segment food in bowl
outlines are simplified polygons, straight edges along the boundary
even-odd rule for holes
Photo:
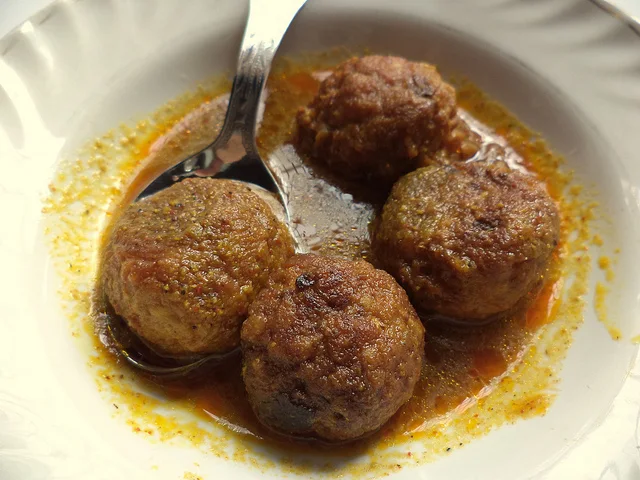
[[[123,318],[134,333],[160,354],[176,357],[228,352],[240,346],[240,328],[252,300],[266,282],[269,274],[278,269],[293,252],[293,241],[286,227],[275,215],[268,204],[244,184],[234,181],[199,178],[185,180],[129,206],[117,220],[104,248],[102,277],[104,293],[116,313]]]
[[[560,222],[557,207],[547,192],[545,185],[533,176],[511,169],[502,161],[474,161],[454,166],[432,166],[419,169],[401,178],[394,186],[385,204],[372,236],[372,245],[377,259],[408,291],[414,304],[421,312],[442,315],[459,321],[472,323],[489,319],[514,307],[524,298],[535,293],[544,282],[549,263],[560,239]]]
[[[343,442],[363,437],[377,430],[411,397],[424,361],[424,328],[403,290],[389,274],[362,260],[353,261],[316,255],[296,255],[290,259],[275,273],[250,307],[249,315],[242,328],[243,376],[250,404],[261,422],[280,433],[332,442]]]
[[[559,213],[544,184],[532,175],[515,170],[502,160],[480,158],[478,137],[460,116],[455,101],[455,90],[441,79],[434,66],[394,57],[370,56],[345,61],[323,80],[309,106],[300,109],[296,118],[298,149],[318,160],[319,154],[340,178],[347,181],[361,173],[368,179],[364,189],[379,189],[399,175],[371,230],[372,259],[399,280],[361,260],[351,261],[324,255],[293,255],[291,238],[267,205],[242,183],[209,179],[188,179],[129,207],[117,222],[105,249],[103,273],[106,298],[140,338],[167,354],[226,352],[236,347],[242,331],[243,377],[249,403],[260,422],[273,431],[289,436],[337,443],[357,439],[376,431],[411,398],[425,357],[424,330],[413,306],[428,320],[436,317],[474,325],[513,310],[521,316],[543,286],[551,257],[559,242]],[[412,170],[437,158],[450,158],[451,162]]]
[[[273,451],[298,473],[328,465],[340,472],[389,473],[402,466],[431,460],[506,422],[545,413],[553,399],[558,366],[580,321],[580,296],[586,283],[588,262],[571,262],[571,253],[581,255],[591,236],[588,223],[576,219],[589,218],[591,207],[573,195],[578,189],[564,189],[568,179],[558,167],[562,160],[548,148],[540,136],[523,126],[516,118],[468,82],[455,82],[458,95],[457,114],[466,124],[478,149],[469,161],[506,161],[510,171],[521,171],[532,182],[541,181],[559,208],[560,242],[549,259],[541,288],[528,292],[526,301],[485,323],[476,321],[456,324],[445,322],[442,315],[420,312],[425,325],[424,358],[412,395],[391,417],[364,437],[352,438],[346,447],[343,440],[323,440],[341,445],[319,449],[304,433],[268,425],[271,420],[258,419],[243,382],[241,361],[233,358],[194,381],[156,379],[151,384],[136,373],[122,367],[107,349],[96,343],[97,356],[91,363],[99,374],[102,391],[121,415],[134,412],[126,419],[137,431],[181,442],[180,438],[225,459],[231,446],[238,446],[247,456],[234,458],[270,469]],[[302,60],[288,60],[275,67],[269,80],[265,111],[257,142],[263,157],[281,149],[302,168],[309,168],[324,188],[340,191],[347,209],[367,204],[366,212],[382,213],[391,177],[355,177],[334,168],[329,176],[320,158],[311,158],[298,143],[297,113],[312,104],[323,82],[337,66],[333,57],[311,55]],[[217,89],[199,91],[179,103],[172,115],[138,137],[128,136],[132,144],[128,161],[120,164],[118,178],[124,185],[147,156],[175,161],[201,148],[215,133],[222,120],[223,90]],[[367,236],[358,250],[344,246],[343,230],[337,231],[331,245],[320,245],[316,251],[351,260],[355,250],[366,260],[381,268]],[[420,158],[409,170],[428,164],[448,164],[463,172],[467,161],[453,152],[437,151],[433,159]],[[98,201],[117,202],[126,195],[104,187]],[[375,459],[375,465],[362,461],[358,471],[350,462],[364,453]],[[100,156],[110,158],[109,137],[100,140]],[[563,288],[562,276],[576,274],[570,288]],[[361,191],[376,192],[369,199],[356,196]],[[556,334],[547,333],[547,323],[558,327]],[[275,279],[284,272],[277,268],[269,275]],[[92,190],[84,193],[93,203],[96,199]],[[101,333],[101,317],[95,319]],[[199,422],[184,421],[185,415]],[[104,175],[106,187],[111,177]],[[296,452],[304,452],[299,462]],[[539,348],[543,343],[554,348]]]
[[[297,144],[302,152],[326,164],[339,174],[354,178],[370,179],[392,183],[403,174],[409,172],[421,163],[425,164],[437,159],[470,158],[478,150],[477,137],[458,115],[454,88],[443,80],[434,66],[426,63],[412,62],[400,57],[372,55],[360,58],[353,58],[337,66],[321,84],[318,93],[307,107],[301,108],[297,116]]]
[[[367,261],[335,258],[348,255],[338,248],[329,255],[293,255],[291,238],[268,206],[243,184],[226,180],[188,179],[129,207],[118,220],[105,248],[103,272],[106,297],[139,337],[166,354],[225,352],[242,343],[244,383],[248,402],[259,421],[271,431],[295,439],[340,442],[356,440],[380,429],[413,395],[425,358],[425,336],[415,306],[425,322],[451,320],[468,325],[497,319],[499,314],[521,318],[542,288],[550,260],[559,240],[559,213],[542,182],[494,157],[483,159],[478,136],[461,117],[455,102],[455,89],[443,81],[433,66],[396,57],[368,56],[344,61],[320,83],[317,94],[296,115],[297,131],[293,137],[303,160],[324,160],[334,173],[325,182],[335,187],[333,179],[384,192],[390,181],[397,180],[383,205],[373,206],[379,212],[371,230],[371,259],[390,273],[374,269]],[[347,196],[342,208],[353,208]]]

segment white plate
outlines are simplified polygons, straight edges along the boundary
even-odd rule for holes
[[[151,443],[133,434],[121,419],[113,419],[86,366],[86,356],[72,339],[55,291],[57,284],[41,231],[41,201],[59,160],[73,155],[78,146],[125,121],[134,121],[210,76],[233,67],[245,11],[238,1],[181,0],[87,0],[57,2],[0,41],[0,207],[2,215],[0,242],[1,287],[0,314],[0,480],[55,479],[179,479],[189,470],[207,478],[259,478],[264,474],[245,464],[227,462],[193,449]],[[623,333],[623,341],[613,342],[595,315],[589,297],[584,321],[564,364],[559,396],[546,416],[504,427],[435,462],[399,472],[396,478],[463,479],[640,479],[637,432],[640,397],[638,349],[629,339],[640,332],[638,247],[640,242],[640,28],[587,0],[395,0],[313,0],[296,21],[283,45],[282,51],[316,50],[345,44],[429,60],[445,71],[465,74],[546,138],[585,184],[594,185],[599,194],[602,233],[609,248],[621,248],[609,313]],[[279,476],[272,468],[265,476]]]

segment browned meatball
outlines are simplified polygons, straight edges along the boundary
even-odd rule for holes
[[[287,229],[276,217],[268,205],[245,185],[230,180],[188,179],[130,206],[117,221],[104,251],[103,264],[103,282],[105,294],[118,315],[122,316],[134,332],[158,352],[176,356],[224,352],[239,346],[241,323],[246,317],[249,304],[267,281],[269,273],[278,268],[293,252],[292,241]]]
[[[364,261],[353,261],[313,255],[296,255],[271,277],[269,284],[250,307],[250,315],[242,326],[243,375],[249,400],[259,420],[276,431],[296,436],[311,437],[333,442],[355,439],[378,429],[411,397],[415,384],[419,377],[424,355],[424,329],[405,293],[391,276]]]
[[[512,170],[503,162],[470,162],[457,167],[445,166],[418,169],[402,178],[395,184],[374,230],[373,246],[377,259],[407,290],[418,311],[434,312],[465,321],[478,321],[509,309],[540,283],[559,238],[559,218],[557,208],[542,183],[532,176]]]
[[[457,116],[455,90],[441,78],[434,66],[424,63],[411,62],[399,57],[385,56],[368,56],[361,58],[353,58],[339,65],[329,77],[323,81],[318,94],[308,107],[301,109],[297,116],[298,128],[297,142],[301,151],[324,162],[340,174],[350,177],[373,178],[393,183],[399,176],[417,167],[419,156],[431,157],[443,149],[448,152],[444,157],[455,155],[467,158],[475,153],[477,146],[466,123]]]

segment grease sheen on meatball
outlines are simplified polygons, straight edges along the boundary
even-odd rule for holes
[[[534,177],[511,169],[503,162],[470,162],[457,167],[445,166],[418,169],[402,178],[395,184],[374,230],[372,242],[377,259],[406,288],[418,311],[438,313],[460,320],[471,321],[482,320],[509,309],[540,283],[559,238],[559,217],[556,205],[548,194],[543,184]]]
[[[403,58],[390,56],[367,56],[362,58],[353,58],[337,66],[331,75],[322,82],[318,93],[309,106],[301,109],[297,115],[298,131],[297,142],[301,151],[325,163],[340,174],[356,178],[368,177],[392,183],[401,175],[417,167],[420,156],[430,157],[443,150],[448,153],[439,157],[459,156],[466,159],[477,151],[473,135],[464,121],[457,116],[455,89],[442,80],[435,67],[426,63],[411,62]]]
[[[250,308],[250,315],[242,326],[243,375],[249,400],[257,416],[262,423],[276,431],[294,436],[311,437],[333,442],[355,439],[379,429],[410,397],[419,377],[424,356],[424,329],[405,293],[391,276],[364,261],[351,261],[313,255],[296,255],[286,262],[283,269],[273,274],[268,285],[258,296]]]
[[[292,240],[287,229],[276,217],[268,205],[245,185],[229,180],[187,179],[128,207],[117,221],[104,251],[103,264],[103,285],[105,293],[116,313],[124,318],[134,332],[158,352],[177,356],[227,352],[239,345],[241,323],[246,317],[249,304],[267,280],[270,272],[278,268],[293,252]]]

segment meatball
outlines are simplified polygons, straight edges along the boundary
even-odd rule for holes
[[[361,58],[353,58],[339,65],[331,75],[322,82],[319,92],[309,106],[300,110],[297,117],[298,128],[297,143],[301,151],[325,163],[340,174],[354,178],[372,178],[391,184],[401,175],[415,169],[424,156],[429,158],[459,156],[466,159],[477,151],[476,139],[466,124],[457,114],[455,89],[441,79],[434,65],[412,62],[402,58],[389,56],[369,56]],[[443,155],[435,155],[442,150],[448,152]]]
[[[540,284],[559,238],[559,216],[557,208],[542,183],[532,176],[512,170],[502,161],[492,162],[470,162],[456,166],[432,166],[419,169],[403,177],[395,184],[373,231],[372,246],[378,262],[405,287],[419,312],[441,314],[457,320],[476,322],[512,308],[527,294]]]
[[[132,330],[154,350],[170,356],[186,356],[230,351],[239,345],[241,323],[246,317],[249,304],[266,282],[270,272],[280,267],[293,252],[293,242],[286,227],[278,220],[268,205],[246,185],[231,180],[201,179],[185,180],[128,207],[115,224],[103,255],[103,287],[107,298],[117,314],[123,317]]]
[[[258,296],[250,308],[250,313],[242,328],[243,376],[249,400],[259,420],[277,432],[331,442],[341,442],[355,439],[379,429],[410,397],[419,377],[424,356],[424,329],[404,291],[390,275],[366,262],[311,255],[296,255],[286,262],[283,269],[272,275],[268,285]]]

